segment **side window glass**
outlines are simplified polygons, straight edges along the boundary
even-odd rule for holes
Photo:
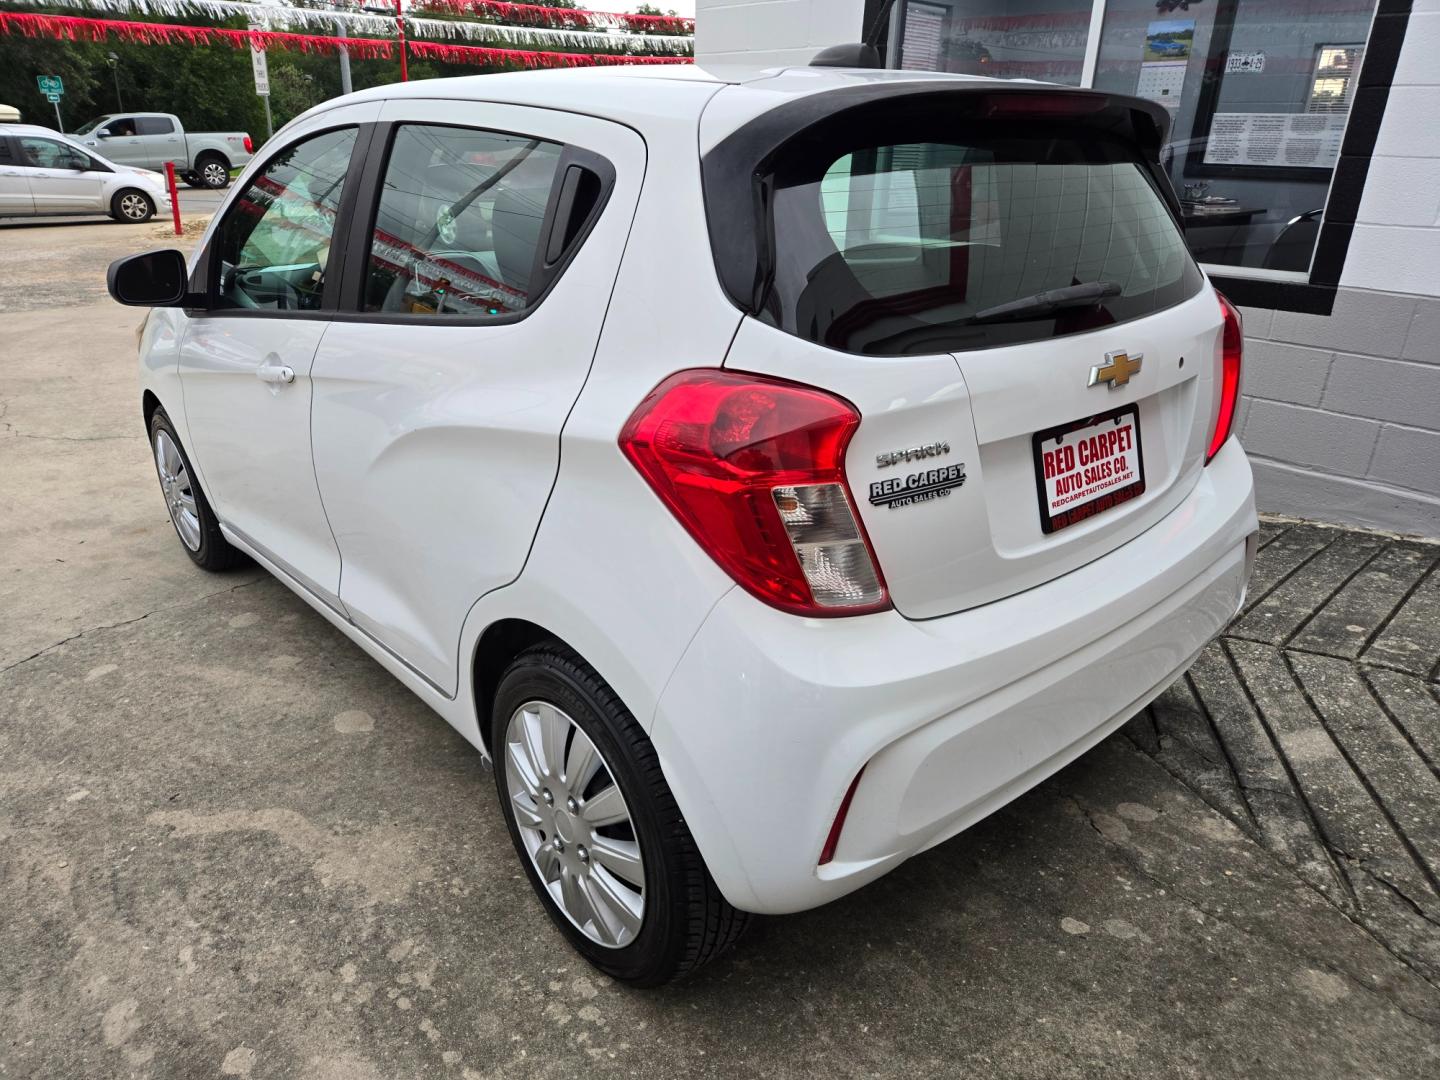
[[[16,160],[12,151],[10,141],[3,136],[0,136],[0,164],[15,164]]]
[[[122,117],[111,122],[104,130],[112,137],[128,137],[137,135],[136,119],[129,117]]]
[[[88,167],[88,158],[72,147],[54,140],[20,135],[19,139],[24,163],[33,167],[69,169]]]
[[[532,281],[545,215],[562,150],[559,144],[519,136],[443,126],[403,125],[397,129],[383,182],[369,256],[363,302],[365,311],[443,316],[501,315],[524,310],[533,300]]]
[[[143,117],[136,120],[139,135],[163,135],[173,133],[174,125],[170,119],[163,117]]]
[[[328,132],[297,143],[278,154],[245,188],[221,225],[214,240],[213,273],[217,274],[216,307],[283,311],[320,309],[336,216],[356,136],[354,127]]]

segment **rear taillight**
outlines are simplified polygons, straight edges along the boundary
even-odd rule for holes
[[[243,136],[243,146],[246,153],[253,153],[253,143],[251,137],[247,134]]]
[[[779,609],[811,616],[851,615],[887,608],[890,602],[876,561],[856,514],[843,471],[845,449],[860,421],[859,413],[846,401],[816,389],[764,376],[705,369],[679,372],[656,387],[633,412],[620,435],[620,448],[694,539],[740,586]]]
[[[1237,309],[1222,295],[1216,292],[1224,320],[1222,334],[1222,367],[1220,375],[1220,396],[1215,425],[1205,459],[1207,465],[1213,459],[1230,435],[1238,402],[1244,341],[1242,317]]]

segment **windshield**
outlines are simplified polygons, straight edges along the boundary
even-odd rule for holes
[[[903,355],[976,349],[1056,337],[1134,319],[1178,303],[1198,291],[1202,279],[1162,196],[1131,145],[1074,124],[981,121],[967,124],[942,123],[931,140],[822,146],[803,139],[781,154],[774,173],[774,278],[761,317],[783,329],[829,347],[869,355]]]
[[[88,134],[98,127],[110,118],[114,114],[105,114],[89,121],[74,131],[72,134],[82,136]]]

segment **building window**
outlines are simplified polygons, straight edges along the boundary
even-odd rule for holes
[[[1027,78],[1076,86],[1081,85],[1092,11],[1092,0],[1042,0],[1020,4],[1005,0],[910,0],[902,5],[899,67],[914,70],[932,70],[1005,78]]]
[[[1197,258],[1225,273],[1290,282],[1307,281],[1378,0],[1093,0],[901,0],[891,64],[1005,78],[1027,78],[1138,95],[1163,104],[1172,118],[1162,161],[1182,202],[1187,241]]]

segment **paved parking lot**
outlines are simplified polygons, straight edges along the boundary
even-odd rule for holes
[[[490,779],[467,744],[298,599],[256,570],[214,577],[194,569],[177,546],[148,459],[133,373],[135,313],[103,299],[103,269],[110,257],[167,241],[157,226],[0,227],[0,746],[0,1077],[293,1077],[302,1080],[507,1076],[1432,1077],[1440,1073],[1440,914],[1436,886],[1440,707],[1434,698],[1440,610],[1436,547],[1305,525],[1268,523],[1250,609],[1186,680],[1115,738],[985,823],[845,900],[802,916],[761,921],[733,952],[687,983],[658,992],[629,992],[584,967],[551,929],[511,852]]]

